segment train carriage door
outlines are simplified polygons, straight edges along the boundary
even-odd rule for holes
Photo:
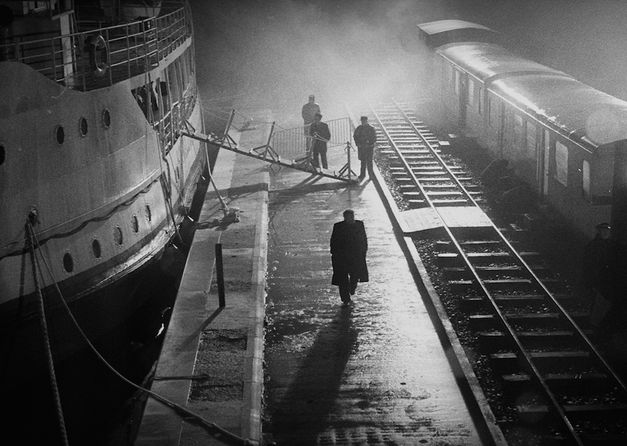
[[[550,164],[550,132],[544,128],[542,138],[542,144],[540,152],[538,155],[538,189],[542,197],[548,196]]]

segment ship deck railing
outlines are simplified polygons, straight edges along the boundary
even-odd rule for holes
[[[12,61],[26,64],[50,79],[69,88],[85,91],[106,87],[140,74],[145,73],[158,66],[163,59],[186,41],[192,34],[190,7],[186,4],[168,13],[155,17],[118,25],[98,28],[85,31],[45,38],[13,38],[12,42],[0,45],[0,61]],[[90,60],[89,41],[101,35],[104,40],[108,56],[104,59],[107,63],[107,69],[98,74]]]

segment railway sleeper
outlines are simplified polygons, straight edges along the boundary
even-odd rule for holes
[[[518,307],[522,306],[543,305],[547,303],[547,297],[543,294],[513,294],[511,295],[499,294],[492,295],[497,303],[505,308],[514,306]],[[469,308],[481,305],[485,306],[487,302],[486,298],[482,296],[462,296],[462,302]],[[575,297],[571,294],[553,294],[559,302],[570,301],[574,301]]]
[[[464,198],[465,199],[432,199],[431,201],[434,206],[466,206],[470,204],[469,200]],[[479,199],[475,200],[479,202]]]
[[[571,330],[551,330],[549,331],[518,331],[516,334],[526,348],[534,350],[547,349],[562,349],[567,347],[569,349],[577,345],[581,342],[578,334]],[[509,335],[501,331],[483,331],[477,333],[480,343],[480,347],[488,352],[495,352],[498,350],[508,349],[512,347],[512,341]],[[593,331],[584,329],[585,334],[590,335]]]
[[[608,378],[607,374],[596,372],[591,372],[579,374],[571,372],[565,372],[561,373],[543,373],[542,377],[552,391],[562,394],[564,392],[573,391],[577,393],[577,396],[589,396],[593,394],[603,393],[614,386],[614,382]],[[521,372],[519,373],[505,374],[501,376],[505,391],[512,397],[525,393],[535,384],[529,374]]]
[[[544,412],[531,417],[528,413],[524,415],[526,422],[523,431],[518,423],[508,426],[509,423],[499,423],[505,429],[521,432],[516,434],[517,438],[521,438],[521,434],[530,436],[528,444],[558,446],[572,446],[573,442],[571,438],[565,434],[555,432],[561,430],[556,420],[547,417],[548,413]],[[610,433],[594,433],[580,432],[580,437],[586,446],[597,446],[620,445],[627,444],[627,434],[622,432]],[[554,433],[547,432],[550,428]]]
[[[616,403],[614,404],[600,404],[578,405],[564,405],[563,408],[567,415],[574,417],[601,417],[599,418],[618,416],[623,416],[627,415],[627,403]],[[519,415],[527,415],[531,416],[526,420],[533,422],[536,415],[539,418],[544,417],[548,414],[550,410],[548,406],[544,405],[518,405],[516,408]]]
[[[534,328],[555,329],[564,329],[569,327],[570,323],[559,313],[523,313],[510,313],[504,313],[507,321],[521,330],[526,330]],[[477,314],[469,316],[469,321],[475,330],[483,330],[497,327],[500,322],[499,319],[492,314]],[[589,313],[580,312],[569,314],[580,326],[588,324],[589,317]]]
[[[502,251],[498,251],[496,252],[466,252],[465,254],[475,267],[477,265],[502,264],[508,262],[513,265],[514,259],[509,252]],[[454,252],[450,252],[448,253],[438,253],[437,258],[441,265],[453,265],[458,264],[462,260],[458,253]],[[529,261],[537,260],[540,254],[536,252],[519,252],[525,261],[531,260]]]
[[[481,273],[481,277],[485,279],[495,279],[514,276],[527,275],[524,269],[518,265],[500,265],[496,266],[489,265],[485,266],[476,266],[475,269],[478,273]],[[452,267],[446,267],[442,268],[442,272],[449,278],[468,278],[472,277],[469,269],[463,266],[454,266]],[[546,273],[549,269],[545,266],[541,265],[534,269],[534,272],[539,273]]]
[[[568,367],[575,367],[581,369],[589,366],[591,362],[591,357],[589,352],[581,350],[558,350],[556,351],[543,351],[531,352],[530,355],[534,363],[540,370],[561,369]],[[518,354],[512,351],[509,352],[503,352],[493,353],[489,355],[493,369],[498,373],[512,373],[520,370],[524,360],[519,359]]]

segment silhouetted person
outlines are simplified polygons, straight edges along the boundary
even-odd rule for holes
[[[361,116],[361,124],[355,129],[353,137],[358,149],[358,157],[361,162],[361,168],[359,178],[360,180],[365,178],[366,168],[371,179],[374,176],[373,169],[373,158],[376,139],[376,130],[368,122],[368,116]]]
[[[315,114],[321,112],[319,105],[315,101],[315,95],[310,95],[307,103],[303,105],[302,110],[302,116],[305,126],[307,126],[314,122]]]
[[[317,113],[321,113],[320,107],[315,101],[315,97],[313,94],[309,96],[308,102],[303,105],[301,114],[303,119],[304,127],[304,133],[306,137],[310,134],[309,129],[310,125],[314,122],[316,112]],[[306,149],[308,153],[311,148],[311,140],[308,138],[306,138]]]
[[[616,298],[617,270],[619,258],[619,248],[617,242],[611,238],[611,227],[607,222],[596,225],[597,233],[595,238],[586,245],[584,252],[582,278],[585,287],[592,296],[591,313],[591,321],[595,328],[599,328],[614,305]]]
[[[322,116],[319,112],[314,115],[314,121],[310,126],[310,135],[312,142],[312,150],[313,156],[312,163],[314,167],[320,167],[319,157],[321,160],[322,166],[325,170],[328,168],[326,152],[327,154],[327,142],[331,139],[330,131],[327,124],[321,121]]]
[[[343,212],[344,221],[336,223],[334,225],[330,243],[333,271],[332,284],[339,287],[340,296],[344,305],[351,302],[350,296],[355,293],[358,282],[366,282],[369,280],[366,262],[366,255],[368,246],[366,233],[363,222],[355,219],[353,210],[348,209]]]

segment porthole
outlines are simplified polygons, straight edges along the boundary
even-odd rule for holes
[[[79,120],[79,132],[82,137],[86,136],[88,131],[88,124],[86,118],[82,117]]]
[[[0,145],[0,165],[2,165],[5,161],[6,157],[6,153],[5,148],[3,145]]]
[[[148,222],[151,222],[152,218],[151,209],[149,205],[146,205],[146,217]]]
[[[66,272],[70,273],[72,272],[74,268],[73,259],[70,253],[65,253],[63,257],[63,265]]]
[[[105,128],[109,128],[111,124],[111,117],[110,112],[109,110],[105,108],[102,113],[102,123],[104,127]]]
[[[122,231],[120,227],[115,227],[114,232],[114,241],[119,245],[121,245],[123,242],[123,235]]]
[[[96,239],[92,241],[92,252],[95,258],[99,259],[100,257],[101,259],[101,246],[98,240],[97,241]]]
[[[133,215],[131,220],[132,228],[133,232],[136,233],[139,231],[139,225],[137,216]]]
[[[55,128],[55,136],[56,140],[59,145],[63,144],[65,139],[65,135],[63,126],[59,125]]]

